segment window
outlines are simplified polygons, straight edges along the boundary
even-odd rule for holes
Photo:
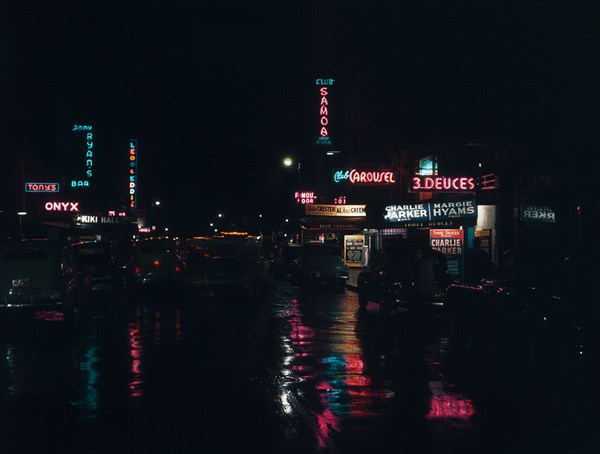
[[[438,159],[436,155],[431,155],[431,156],[421,159],[417,162],[416,175],[438,175]]]

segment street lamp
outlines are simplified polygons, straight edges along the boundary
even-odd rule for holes
[[[23,217],[27,215],[27,212],[23,211],[18,211],[17,214],[19,218],[19,229],[20,237],[23,238],[23,234],[22,221]]]

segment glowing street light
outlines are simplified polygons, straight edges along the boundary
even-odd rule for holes
[[[285,167],[291,167],[293,164],[294,163],[292,158],[288,156],[287,156],[283,158],[282,163]]]

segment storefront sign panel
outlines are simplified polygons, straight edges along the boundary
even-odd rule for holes
[[[448,271],[455,281],[460,282],[464,282],[464,230],[460,229],[430,229],[430,245],[432,249],[440,251],[445,257],[447,261]]]
[[[470,200],[443,202],[429,202],[417,204],[401,205],[390,205],[385,207],[384,220],[390,222],[406,223],[413,222],[438,221],[442,221],[454,219],[477,219],[477,208],[475,199]]]
[[[312,204],[307,204],[305,207],[305,215],[322,216],[332,216],[336,217],[340,216],[345,217],[366,217],[365,205],[334,205]]]

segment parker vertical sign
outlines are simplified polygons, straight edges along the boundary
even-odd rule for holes
[[[464,230],[460,229],[430,229],[430,245],[432,249],[440,251],[446,257],[448,268],[448,272],[456,282],[464,282]]]

